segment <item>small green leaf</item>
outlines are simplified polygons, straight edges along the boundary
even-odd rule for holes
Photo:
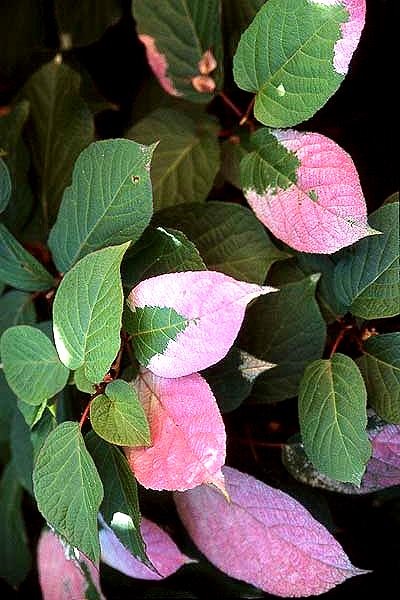
[[[12,187],[10,174],[8,169],[5,163],[0,156],[0,214],[4,211],[7,206],[11,196]]]
[[[32,405],[22,401],[18,399],[17,404],[19,410],[23,416],[28,426],[31,428],[40,420],[47,406],[47,401],[45,401],[39,405]]]
[[[380,417],[391,423],[400,423],[400,333],[390,333],[371,337],[364,344],[364,355],[356,361],[364,379],[367,390],[369,403]]]
[[[12,290],[0,298],[0,337],[6,329],[12,326],[25,324],[30,326],[36,322],[36,312],[32,300],[32,296],[27,293],[15,290]]]
[[[252,355],[274,366],[258,377],[254,384],[252,394],[257,401],[269,403],[297,396],[298,387],[305,368],[308,363],[322,356],[326,337],[326,326],[314,296],[319,275],[312,276],[284,286],[276,293],[261,297],[248,309],[246,322],[239,340],[239,346]]]
[[[104,486],[104,496],[100,511],[105,521],[113,530],[123,545],[135,556],[144,562],[149,563],[140,529],[140,522],[141,518],[139,506],[137,486],[136,481],[123,454],[115,447],[107,443],[91,431],[85,436],[85,441],[95,463]]]
[[[371,227],[383,233],[382,235],[370,236],[360,241],[345,252],[336,267],[334,276],[336,293],[341,302],[355,315],[367,319],[376,319],[394,316],[400,313],[400,262],[399,225],[400,219],[398,202],[382,206],[369,217]]]
[[[158,227],[156,228],[148,228],[138,242],[126,253],[121,270],[123,283],[125,287],[130,289],[142,280],[165,273],[200,270],[207,269],[196,247],[184,234],[177,230]]]
[[[8,383],[15,394],[23,401],[34,405],[38,405],[51,398],[65,387],[70,373],[59,360],[54,346],[47,336],[35,327],[22,325],[7,329],[2,336],[0,345],[4,371]]]
[[[7,229],[4,225],[0,223],[0,280],[15,288],[27,291],[38,291],[50,289],[54,284],[54,279],[34,257],[28,252],[22,246]]]
[[[64,272],[71,268],[79,259],[98,249],[130,241],[135,242],[141,235],[147,226],[152,216],[152,194],[150,178],[150,163],[155,146],[144,146],[128,140],[115,139],[93,143],[81,153],[74,167],[72,185],[66,189],[57,219],[49,237],[49,245],[56,265],[60,272]]]
[[[38,454],[33,475],[34,491],[37,502],[38,508],[48,523],[73,546],[77,548],[96,564],[100,560],[100,546],[98,537],[97,518],[98,511],[103,498],[103,487],[94,463],[85,446],[78,423],[67,421],[55,428],[47,438]]]
[[[301,435],[306,453],[316,468],[324,474],[339,481],[360,484],[367,463],[371,455],[371,446],[366,431],[367,420],[366,405],[367,398],[365,386],[360,372],[353,360],[343,354],[335,354],[331,359],[314,361],[305,371],[299,390],[299,414]]]
[[[21,509],[22,495],[22,489],[16,476],[13,464],[9,463],[4,469],[0,483],[0,537],[1,541],[0,548],[0,577],[4,578],[10,586],[17,587],[25,579],[31,567],[31,557],[27,542],[27,537]]]
[[[119,0],[83,0],[71,0],[67,3],[63,0],[55,0],[55,10],[57,22],[64,48],[67,50],[71,47],[76,47],[89,45],[101,37],[107,28],[116,23],[121,16],[122,12],[121,3]]]
[[[132,127],[127,133],[127,137],[147,144],[160,140],[154,155],[151,170],[155,210],[174,205],[191,202],[199,202],[205,200],[212,187],[214,180],[219,168],[219,158],[220,152],[217,136],[218,128],[216,122],[209,117],[204,116],[199,120],[170,109],[159,109],[147,116]]]
[[[130,384],[122,380],[116,380],[106,386],[104,394],[95,397],[91,403],[90,414],[91,423],[94,430],[98,435],[107,441],[122,446],[146,446],[150,445],[150,432],[148,422],[142,406],[136,392]]]
[[[276,261],[287,258],[290,254],[278,250],[272,243],[263,226],[249,209],[236,204],[212,201],[204,204],[190,204],[170,208],[160,211],[154,218],[155,223],[169,227],[173,226],[184,232],[195,244],[209,269],[222,272],[239,280],[263,284],[269,267]]]
[[[120,334],[123,304],[123,295],[119,269],[123,256],[130,243],[126,243],[119,246],[113,246],[94,252],[80,260],[64,277],[57,291],[53,307],[54,331],[55,342],[61,361],[73,371],[84,365],[86,379],[94,383],[100,382],[109,369],[120,347]]]

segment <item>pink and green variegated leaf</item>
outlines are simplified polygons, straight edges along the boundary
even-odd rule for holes
[[[376,232],[368,226],[366,205],[357,172],[351,157],[333,141],[321,134],[304,132],[261,129],[252,136],[254,150],[241,160],[241,180],[246,198],[260,221],[270,229],[274,235],[298,251],[325,254],[334,252]]]
[[[159,377],[147,370],[141,370],[136,381],[137,392],[144,408],[149,423],[152,443],[151,447],[133,447],[125,449],[129,464],[137,479],[144,487],[159,490],[187,490],[204,483],[211,483],[224,491],[224,481],[221,469],[225,461],[226,437],[223,421],[213,394],[206,381],[197,373],[181,378],[169,379]]]
[[[100,587],[99,574],[98,568],[82,554],[68,545],[64,545],[60,538],[49,530],[44,530],[41,535],[38,546],[37,555],[39,578],[43,600],[74,600],[90,597],[90,589],[96,590],[96,596],[104,600]]]
[[[215,566],[232,577],[246,581],[271,594],[287,597],[294,596],[301,597],[322,594],[348,578],[367,572],[353,566],[339,544],[325,528],[313,518],[303,506],[286,494],[232,468],[225,466],[223,470],[230,503],[220,493],[207,486],[200,486],[193,490],[174,494],[175,501],[179,515],[195,544]]]
[[[171,378],[185,376],[204,369],[218,362],[226,355],[237,336],[243,320],[247,304],[254,299],[273,290],[273,288],[238,281],[222,273],[210,271],[189,271],[177,273],[169,273],[145,280],[132,289],[128,299],[128,305],[131,310],[126,312],[125,327],[131,335],[136,356],[140,363],[159,376]]]
[[[142,517],[141,522],[141,533],[146,546],[146,554],[156,570],[152,570],[132,555],[119,540],[111,528],[103,522],[100,532],[101,559],[104,563],[130,577],[147,580],[159,580],[164,579],[177,571],[181,566],[194,561],[182,553],[167,533],[152,521]]]

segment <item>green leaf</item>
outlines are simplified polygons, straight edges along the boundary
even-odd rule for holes
[[[116,139],[97,142],[91,145],[81,153],[74,168],[72,185],[66,189],[57,220],[50,234],[49,244],[57,268],[62,272],[68,271],[77,260],[98,249],[111,245],[118,245],[130,240],[134,242],[139,238],[147,226],[152,215],[152,195],[149,169],[154,146],[147,147],[128,140]]]
[[[127,331],[132,337],[132,343],[137,360],[144,366],[148,364],[153,356],[158,353],[162,355],[170,341],[175,339],[179,333],[185,330],[189,323],[189,320],[178,313],[173,308],[165,307],[135,307],[135,311],[127,310],[124,314],[125,316],[124,325]]]
[[[348,12],[342,5],[335,3],[318,3],[307,0],[269,0],[259,11],[249,27],[242,36],[234,58],[234,76],[236,84],[242,89],[256,94],[254,112],[257,119],[266,125],[274,127],[286,127],[298,124],[312,116],[331,97],[341,84],[344,76],[334,70],[334,46],[341,36],[341,27],[348,19]]]
[[[6,164],[0,156],[0,214],[4,211],[7,206],[11,196],[12,187],[10,174]]]
[[[38,508],[46,520],[55,531],[64,537],[68,543],[77,548],[96,564],[99,560],[100,554],[100,546],[98,537],[97,514],[103,498],[103,487],[94,463],[85,446],[78,423],[67,421],[55,428],[46,439],[37,457],[33,475],[34,491],[37,502]]]
[[[246,322],[239,340],[240,347],[261,360],[276,365],[257,378],[253,388],[254,399],[259,402],[274,402],[297,396],[298,387],[305,368],[309,362],[321,357],[325,345],[326,327],[315,298],[315,291],[319,276],[313,275],[300,281],[283,286],[278,292],[261,297],[248,309]]]
[[[358,366],[364,378],[367,390],[369,403],[380,417],[391,423],[400,423],[400,333],[390,333],[371,337],[364,343],[363,352],[363,356],[357,360]]]
[[[90,417],[92,426],[95,432],[102,438],[111,443],[122,446],[150,446],[150,430],[144,410],[140,402],[136,392],[130,384],[122,380],[115,380],[106,386],[104,394],[97,396],[92,400],[90,410]]]
[[[35,327],[23,325],[10,328],[2,335],[0,346],[4,372],[8,383],[13,391],[22,401],[35,405],[39,405],[51,398],[58,392],[64,388],[68,380],[69,371],[60,361],[54,346],[47,336]]]
[[[391,203],[381,207],[370,216],[369,221],[371,227],[383,233],[382,235],[370,236],[358,242],[344,253],[335,270],[335,290],[339,299],[354,315],[367,319],[376,319],[394,316],[400,313],[400,289],[399,278],[400,274],[399,215],[399,203]]]
[[[85,441],[95,463],[104,486],[104,497],[100,509],[102,515],[107,524],[111,527],[123,545],[135,556],[144,562],[148,563],[143,539],[140,530],[140,522],[141,518],[139,506],[137,486],[136,481],[123,454],[115,447],[107,443],[91,431],[85,436]]]
[[[89,45],[101,37],[107,28],[116,23],[121,16],[122,12],[121,4],[120,0],[71,0],[67,3],[63,0],[55,0],[55,13],[63,47],[67,50],[72,47],[83,46]]]
[[[41,203],[45,230],[55,220],[64,190],[71,180],[73,165],[80,152],[94,140],[94,122],[88,107],[79,94],[81,78],[79,74],[66,65],[54,61],[45,65],[30,78],[21,94],[29,100],[31,111],[29,123],[29,136],[34,164],[38,179],[38,193]]]
[[[156,228],[148,228],[138,242],[126,253],[121,269],[123,285],[130,289],[141,280],[166,273],[207,269],[195,245],[181,232],[173,229],[158,227]]]
[[[92,394],[96,391],[96,387],[92,382],[88,380],[85,374],[85,367],[83,366],[79,368],[74,372],[74,383],[79,390],[85,393]]]
[[[161,2],[157,0],[135,0],[132,4],[134,18],[137,24],[139,37],[148,47],[152,37],[155,47],[150,50],[152,57],[148,57],[149,62],[158,63],[154,70],[164,88],[172,94],[194,102],[209,102],[211,98],[210,93],[200,93],[196,91],[191,82],[192,78],[199,75],[199,62],[206,51],[211,49],[217,61],[217,68],[210,74],[219,88],[222,77],[222,47],[220,13],[220,0],[165,0]],[[165,63],[164,69],[158,65]]]
[[[123,304],[123,295],[119,269],[123,256],[130,242],[117,246],[112,246],[95,252],[82,258],[64,277],[57,291],[53,306],[54,333],[57,350],[63,364],[73,370],[84,365],[86,378],[93,383],[100,382],[109,369],[118,352],[120,345],[120,334]]]
[[[395,203],[399,203],[400,199],[400,193],[397,191],[396,191],[386,198],[383,204],[385,205],[388,204]]]
[[[324,474],[339,481],[360,484],[367,463],[371,455],[371,446],[366,431],[367,420],[366,405],[367,396],[363,379],[357,366],[351,358],[341,354],[335,354],[331,359],[314,361],[306,370],[300,386],[299,397],[299,414],[301,435],[306,453],[316,468]]]
[[[223,22],[224,45],[225,49],[225,58],[227,55],[231,59],[235,52],[242,33],[249,25],[262,5],[264,4],[265,0],[222,0]]]
[[[11,425],[17,405],[17,399],[8,385],[2,369],[0,369],[0,442],[8,440],[10,433]]]
[[[33,494],[32,482],[33,462],[33,447],[30,435],[31,431],[19,410],[15,411],[13,420],[11,425],[10,440],[11,459],[14,467],[16,476],[20,484],[28,493]]]
[[[220,152],[217,136],[218,126],[216,122],[206,115],[199,119],[195,119],[171,109],[159,109],[147,116],[132,127],[127,133],[128,138],[147,144],[160,140],[152,161],[151,174],[153,189],[155,210],[178,204],[205,200],[212,187],[214,180],[219,168]]]
[[[22,500],[22,490],[15,473],[13,464],[9,463],[4,469],[0,483],[0,512],[1,516],[0,525],[0,538],[2,542],[0,545],[0,577],[4,578],[10,586],[16,587],[20,585],[27,575],[31,567],[31,555],[28,546],[25,525],[23,519],[21,506]]]
[[[290,254],[278,250],[272,243],[263,226],[249,209],[236,204],[217,202],[208,202],[204,204],[192,204],[166,209],[158,213],[155,217],[155,223],[167,226],[174,226],[185,233],[195,244],[209,269],[215,271],[219,271],[243,281],[253,282],[262,284],[270,267],[275,261],[287,258]]]
[[[241,160],[247,155],[250,150],[250,144],[249,133],[246,129],[245,131],[239,130],[232,135],[221,144],[221,167],[220,172],[223,178],[237,188],[241,189],[240,168]]]
[[[0,298],[0,337],[6,329],[12,326],[25,324],[30,325],[36,323],[36,311],[30,294],[16,290],[12,290]]]
[[[34,257],[28,252],[22,246],[7,229],[4,225],[0,223],[0,280],[15,288],[27,291],[35,291],[46,290],[50,288],[54,285],[54,279]]]
[[[31,428],[40,420],[47,406],[47,400],[40,405],[32,405],[22,401],[18,399],[17,404],[19,410],[23,416],[28,426]]]

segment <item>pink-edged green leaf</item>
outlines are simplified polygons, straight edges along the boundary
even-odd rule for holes
[[[220,493],[207,486],[200,486],[193,490],[174,494],[175,501],[179,515],[195,544],[215,566],[229,575],[252,584],[271,594],[302,597],[321,594],[350,577],[367,572],[353,566],[339,544],[327,530],[311,516],[307,510],[290,496],[232,468],[224,467],[223,471],[230,503]]]
[[[98,568],[81,553],[64,544],[59,537],[48,530],[44,530],[40,536],[37,553],[38,571],[43,600],[75,600],[92,597],[105,598],[101,593]],[[90,595],[90,589],[97,592],[96,596]]]
[[[144,280],[131,291],[128,300],[128,305],[132,311],[127,314],[125,326],[131,335],[136,356],[141,364],[159,376],[171,378],[185,376],[204,369],[218,362],[225,356],[235,340],[243,320],[247,304],[256,297],[271,292],[273,288],[238,281],[222,273],[210,271],[188,271],[177,273],[170,273]]]
[[[106,564],[132,578],[148,580],[161,580],[175,573],[181,566],[194,561],[182,553],[167,533],[152,521],[142,517],[141,522],[141,533],[146,546],[146,554],[157,571],[152,570],[132,555],[122,544],[112,530],[103,522],[100,531],[101,559]]]
[[[366,471],[362,481],[361,487],[366,491],[371,492],[400,484],[400,425],[387,425],[371,436],[372,450],[372,455],[367,465]]]
[[[224,482],[221,469],[225,461],[226,437],[223,421],[213,394],[206,381],[197,373],[181,378],[169,379],[159,377],[147,370],[142,369],[136,382],[137,392],[144,408],[149,424],[152,443],[151,447],[134,447],[125,449],[129,464],[137,479],[144,487],[159,490],[187,490],[203,483],[211,483],[224,490]]]
[[[260,221],[269,228],[274,235],[298,251],[323,254],[332,253],[375,232],[368,226],[366,205],[357,172],[351,157],[333,141],[325,136],[315,133],[261,129],[252,136],[254,150],[241,160],[241,180],[246,198]]]

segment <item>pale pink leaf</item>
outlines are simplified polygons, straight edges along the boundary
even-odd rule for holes
[[[332,253],[361,239],[376,232],[369,227],[367,221],[367,210],[357,171],[351,157],[332,140],[320,134],[303,132],[292,130],[273,130],[271,132],[283,147],[297,157],[299,164],[295,173],[295,182],[287,180],[285,187],[279,187],[273,182],[262,190],[252,188],[250,179],[244,182],[246,198],[260,221],[270,229],[275,236],[299,251],[313,253]],[[267,168],[276,174],[276,166],[272,169],[268,163]]]
[[[163,89],[169,94],[175,96],[181,96],[182,94],[175,88],[171,78],[167,75],[168,65],[166,56],[160,52],[157,48],[154,38],[147,34],[140,34],[138,37],[145,47],[148,62],[153,72]]]
[[[371,436],[372,450],[372,456],[368,463],[361,485],[364,491],[374,491],[393,486],[400,485],[400,425],[386,425],[375,434]]]
[[[100,532],[101,560],[108,565],[130,577],[148,580],[158,580],[163,579],[174,573],[182,566],[193,561],[182,553],[167,533],[156,524],[142,517],[141,524],[141,533],[146,546],[146,553],[149,559],[154,566],[157,572],[152,570],[132,555],[123,545],[112,530],[103,522]]]
[[[137,357],[140,362],[154,373],[163,377],[179,377],[200,371],[218,362],[227,354],[237,335],[243,321],[247,304],[256,297],[274,290],[272,288],[235,280],[235,279],[222,273],[210,271],[188,271],[184,272],[165,274],[142,281],[131,292],[128,299],[128,304],[133,312],[129,331],[132,335]],[[177,333],[170,328],[162,328],[153,324],[157,322],[157,309],[171,310],[180,317],[183,329]],[[149,309],[146,316],[143,311],[135,309]],[[138,351],[144,348],[144,354]]]
[[[44,600],[79,600],[87,597],[85,593],[91,585],[95,586],[101,598],[103,598],[100,587],[98,568],[81,553],[64,544],[58,536],[46,529],[40,536],[37,552],[37,559],[39,578],[42,594]]]
[[[252,584],[271,594],[288,597],[294,596],[301,597],[321,594],[350,577],[367,572],[353,566],[337,541],[303,506],[286,494],[232,468],[224,467],[223,471],[231,503],[227,502],[221,494],[207,486],[200,486],[193,490],[174,495],[178,512],[186,528],[196,545],[215,566],[229,575]]]
[[[129,464],[137,479],[144,487],[159,490],[184,490],[192,488],[203,483],[211,483],[224,490],[221,469],[225,461],[226,439],[224,424],[215,399],[208,384],[199,374],[173,379],[160,378],[147,370],[141,370],[136,385],[139,397],[143,405],[149,424],[152,443],[151,447],[134,447],[125,449]]]

